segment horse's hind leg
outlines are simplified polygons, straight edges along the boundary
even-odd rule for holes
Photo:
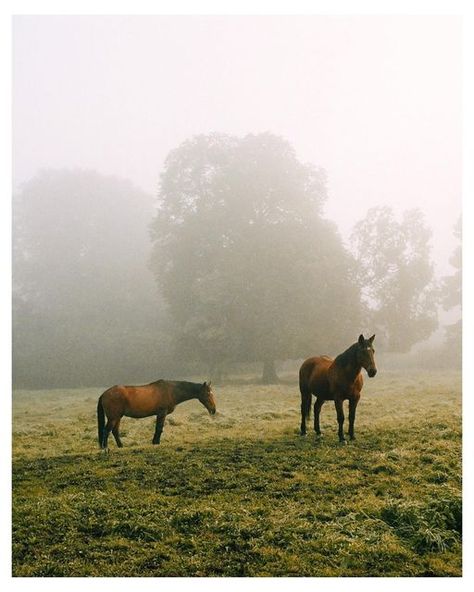
[[[161,434],[163,430],[164,423],[166,416],[166,411],[160,411],[157,415],[155,430],[154,436],[152,442],[154,444],[159,444],[160,442]]]
[[[320,398],[322,397],[317,397],[316,401],[314,405],[314,429],[317,435],[321,435],[320,426],[320,413],[322,406],[324,403],[324,399]]]
[[[114,432],[113,431],[120,420],[114,419],[115,420],[109,419],[108,419],[107,423],[104,428],[102,443],[101,448],[107,450],[108,450],[108,439],[110,432]]]
[[[123,442],[122,444],[119,433],[120,418],[116,423],[112,429],[112,432],[115,439],[116,443],[119,448],[123,447]]]

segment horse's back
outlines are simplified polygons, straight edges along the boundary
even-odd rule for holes
[[[166,384],[160,384],[152,383],[145,385],[138,386],[120,385],[116,385],[106,390],[101,397],[102,403],[108,415],[111,413],[137,418],[145,417],[156,414],[157,410],[168,405]]]
[[[324,396],[329,394],[329,384],[327,374],[329,369],[333,363],[333,359],[327,356],[317,356],[309,358],[303,362],[299,373],[300,385],[300,389],[309,391],[316,395]]]

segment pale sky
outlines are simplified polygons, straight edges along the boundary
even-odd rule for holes
[[[354,17],[286,16],[77,17],[33,16],[14,18],[13,55],[13,175],[16,188],[45,167],[90,168],[129,179],[145,190],[156,195],[159,174],[169,151],[194,134],[216,132],[240,135],[269,131],[284,136],[294,146],[300,158],[327,169],[329,198],[324,212],[336,222],[344,238],[373,205],[390,205],[398,211],[420,207],[434,233],[432,245],[438,274],[453,273],[448,260],[456,244],[451,232],[461,209],[461,18],[445,16],[360,16]]]

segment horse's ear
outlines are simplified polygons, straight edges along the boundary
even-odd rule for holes
[[[202,386],[205,387],[207,386],[207,382],[205,381]]]
[[[359,345],[364,346],[365,344],[365,340],[363,335],[361,333],[358,340]]]
[[[368,341],[371,343],[369,344],[372,344],[374,340],[375,336],[375,334],[371,336]]]

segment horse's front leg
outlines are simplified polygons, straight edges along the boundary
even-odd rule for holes
[[[338,428],[338,435],[340,443],[345,443],[344,433],[343,430],[344,418],[343,403],[343,399],[335,398],[335,406],[337,414]]]
[[[167,415],[166,410],[159,410],[157,414],[156,421],[155,431],[152,443],[156,445],[160,443],[161,434],[163,430],[165,420],[166,416]]]
[[[354,427],[356,411],[357,405],[360,397],[358,396],[357,396],[350,399],[349,400],[349,436],[351,440],[355,439]]]

